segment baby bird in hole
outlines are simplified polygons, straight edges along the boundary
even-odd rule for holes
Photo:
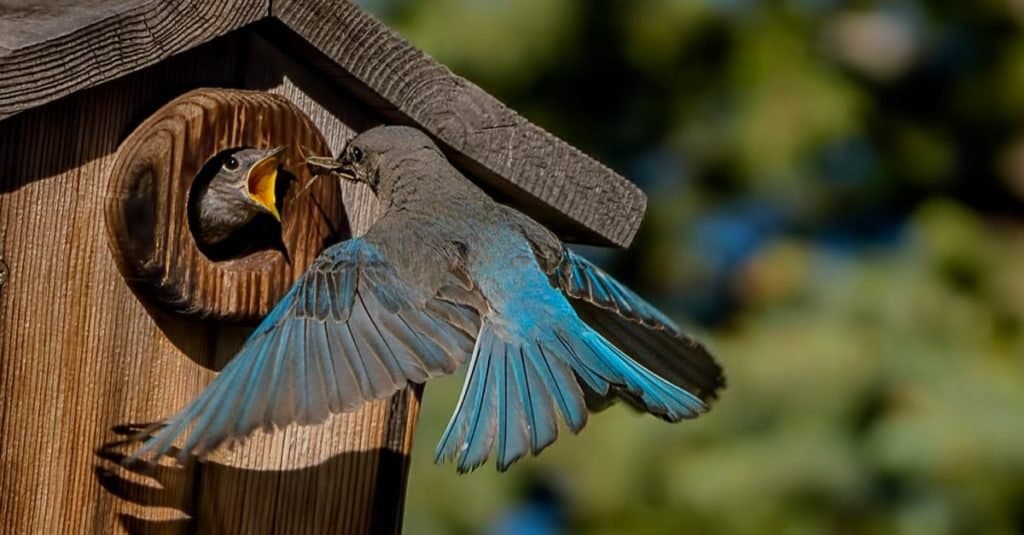
[[[197,183],[190,209],[190,217],[196,239],[201,248],[212,249],[224,244],[233,234],[250,223],[260,214],[267,214],[280,223],[280,214],[276,206],[276,191],[280,158],[286,147],[281,146],[270,149],[243,148],[220,156],[219,165],[210,180]],[[212,165],[218,164],[215,160]]]

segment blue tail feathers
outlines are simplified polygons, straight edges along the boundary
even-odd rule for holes
[[[707,409],[700,399],[656,375],[631,359],[569,311],[558,322],[532,339],[499,323],[500,319],[486,317],[477,340],[464,387],[457,406],[437,448],[435,458],[437,462],[457,457],[458,471],[465,473],[484,464],[492,449],[496,449],[498,470],[503,470],[528,453],[537,454],[557,438],[556,414],[560,414],[567,427],[577,433],[588,421],[581,383],[601,395],[608,395],[611,389],[624,390],[643,403],[648,411],[672,421],[694,417]]]
[[[586,422],[587,411],[582,399],[582,393],[569,366],[563,361],[545,359],[541,347],[522,340],[508,341],[506,335],[498,333],[493,323],[485,322],[480,332],[469,367],[465,384],[454,413],[439,443],[435,458],[438,462],[457,457],[459,472],[469,472],[484,463],[497,442],[498,466],[502,471],[528,452],[538,453],[557,438],[556,408],[572,431],[578,431]]]

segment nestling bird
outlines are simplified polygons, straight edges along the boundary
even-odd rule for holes
[[[275,190],[280,156],[285,150],[284,146],[268,149],[246,148],[222,155],[218,160],[220,164],[208,182],[202,183],[195,193],[193,226],[196,230],[195,235],[200,245],[208,247],[217,245],[227,239],[234,232],[250,222],[262,212],[279,221],[280,215],[276,206],[276,194]]]
[[[574,434],[584,427],[589,413],[619,399],[673,423],[705,412],[724,384],[723,371],[704,348],[679,330],[671,320],[594,265],[566,248],[555,235],[526,215],[494,201],[458,171],[424,133],[410,127],[382,126],[364,132],[348,143],[334,170],[342,177],[371,187],[384,211],[366,234],[331,246],[322,253],[245,342],[241,350],[206,390],[148,439],[130,459],[160,457],[192,425],[177,457],[202,456],[227,441],[241,439],[256,429],[322,422],[332,413],[355,410],[369,400],[388,397],[406,385],[451,373],[469,357],[467,378],[453,415],[436,450],[436,461],[456,458],[459,472],[474,470],[495,451],[499,471],[528,453],[537,454],[557,438],[559,416]]]

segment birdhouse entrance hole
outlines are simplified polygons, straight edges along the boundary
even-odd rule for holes
[[[234,165],[241,166],[247,162],[238,162],[236,155],[244,151],[254,150],[250,147],[233,147],[219,152],[206,162],[194,178],[188,192],[187,210],[189,229],[200,252],[208,259],[215,262],[235,260],[244,262],[262,260],[261,251],[273,251],[287,256],[288,252],[283,243],[281,222],[265,209],[259,209],[255,203],[248,204],[252,211],[251,219],[245,220],[241,218],[232,225],[225,223],[229,228],[224,229],[225,237],[216,240],[204,235],[204,226],[211,223],[202,221],[201,199],[210,194],[210,188],[213,182],[222,179],[226,166]],[[275,201],[286,199],[296,181],[296,177],[284,169],[278,169],[273,184]],[[241,179],[245,182],[248,169],[237,169]],[[247,193],[243,183],[238,190],[239,194]],[[280,214],[280,202],[274,202],[275,208]],[[226,205],[225,210],[233,208]]]
[[[203,319],[252,322],[265,314],[325,246],[348,237],[348,229],[338,182],[320,179],[300,196],[296,184],[305,184],[312,179],[303,163],[308,155],[330,155],[325,139],[308,117],[285,98],[260,91],[197,89],[174,99],[145,120],[122,144],[110,178],[106,215],[110,247],[120,270],[140,296],[176,314]],[[273,166],[258,158],[247,163],[260,167],[262,173],[276,171],[273,189],[267,189],[267,183],[248,183],[240,169],[240,192],[260,201],[263,208],[231,230],[229,239],[208,240],[201,236],[196,202],[230,157],[241,160],[244,152],[274,153]],[[280,223],[271,213],[279,213]]]

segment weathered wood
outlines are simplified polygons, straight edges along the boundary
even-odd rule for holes
[[[84,2],[52,2],[0,4],[0,120],[15,113],[138,70],[267,16],[269,9],[269,0],[168,1],[164,0],[88,0]]]
[[[272,434],[258,432],[242,446],[217,452],[207,461],[182,467],[163,465],[148,473],[128,471],[116,463],[128,449],[112,442],[125,437],[112,429],[122,424],[148,422],[171,415],[198,394],[238,348],[249,329],[186,320],[146,305],[125,282],[109,250],[104,214],[109,199],[106,186],[121,144],[139,122],[171,99],[197,86],[262,86],[293,99],[315,120],[333,148],[375,119],[359,109],[346,111],[349,101],[322,88],[313,98],[292,83],[288,68],[254,60],[252,72],[273,74],[256,82],[243,79],[248,47],[229,40],[212,43],[115,82],[81,92],[0,122],[0,147],[21,147],[0,160],[0,254],[11,269],[0,294],[0,455],[0,513],[5,531],[16,533],[389,533],[399,531],[405,474],[418,401],[409,390],[318,426],[285,428]],[[352,228],[360,233],[371,223],[376,210],[363,190],[349,190],[344,195]]]
[[[269,311],[323,247],[338,240],[337,229],[347,230],[337,182],[317,180],[304,196],[296,194],[311,178],[304,163],[307,149],[320,154],[328,151],[325,140],[306,116],[288,100],[264,92],[231,90],[201,89],[180,96],[157,111],[129,136],[122,145],[110,179],[106,214],[111,250],[124,276],[142,293],[171,312],[200,319],[255,322]],[[213,261],[201,252],[189,230],[188,203],[191,185],[206,162],[222,151],[236,147],[265,148],[286,145],[282,167],[293,180],[279,206],[282,215],[281,250],[270,235],[265,236],[267,248],[236,259]],[[281,181],[291,180],[282,173]]]
[[[641,191],[613,171],[518,115],[475,85],[449,71],[353,3],[331,0],[227,0],[212,2],[189,2],[92,0],[81,6],[50,2],[29,8],[0,7],[0,118],[49,102],[62,96],[121,76],[263,18],[277,19],[289,30],[270,34],[299,36],[289,46],[310,48],[294,57],[316,62],[317,69],[356,94],[392,122],[414,124],[431,133],[448,148],[451,158],[472,176],[570,240],[628,246],[640,224],[647,201]]]
[[[452,72],[387,28],[384,24],[352,3],[327,0],[281,0],[273,2],[270,13],[339,67],[331,70],[326,62],[317,63],[337,80],[370,99],[378,110],[401,122],[408,122],[428,131],[450,148],[473,175],[501,193],[510,197],[519,207],[572,239],[628,246],[638,228],[647,200],[638,188],[602,164],[523,118],[475,85]]]
[[[112,437],[111,426],[169,413],[198,391],[210,374],[190,359],[214,361],[206,326],[184,326],[150,314],[127,286],[109,254],[103,215],[106,199],[106,181],[118,146],[137,121],[174,96],[197,85],[234,85],[236,72],[217,68],[238,53],[231,42],[205,47],[204,54],[188,54],[100,88],[92,89],[0,122],[0,252],[10,267],[10,278],[0,294],[0,399],[0,482],[0,513],[5,531],[13,533],[116,533],[120,514],[169,518],[175,513],[165,509],[153,513],[104,491],[94,473],[100,463],[93,451]],[[181,487],[168,490],[172,502],[189,496]]]

